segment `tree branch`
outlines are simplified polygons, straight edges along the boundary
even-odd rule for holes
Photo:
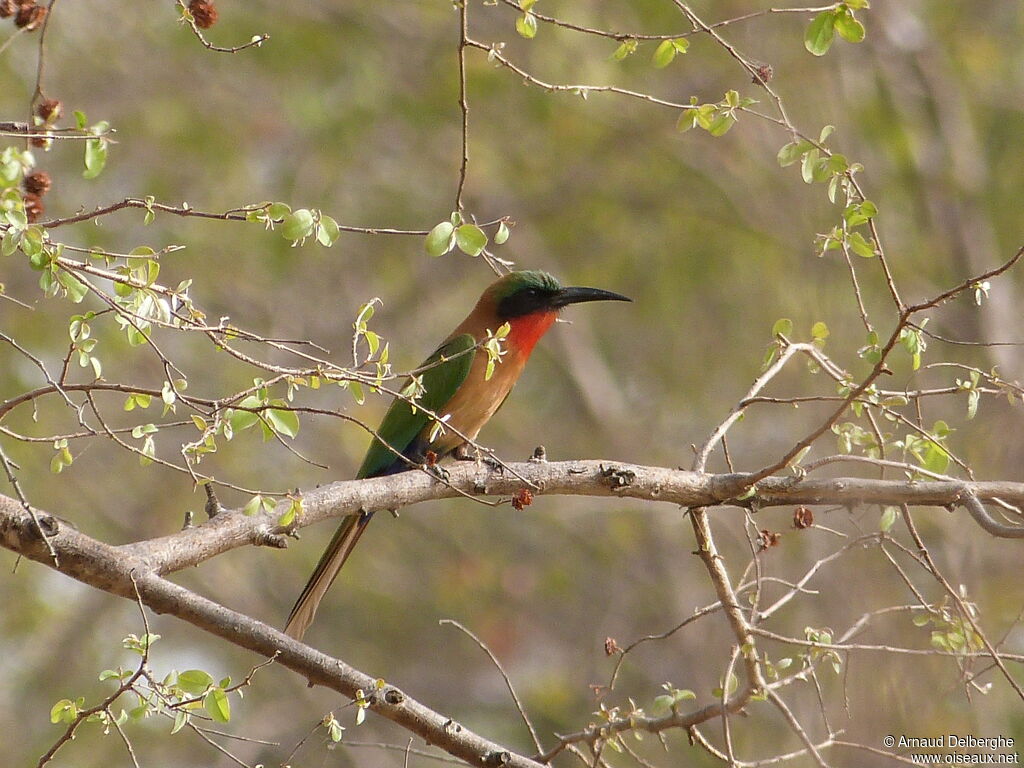
[[[41,527],[18,500],[0,494],[0,545],[99,589],[133,600],[139,595],[143,603],[157,612],[171,614],[234,644],[278,661],[312,681],[354,698],[358,690],[372,691],[369,708],[471,765],[535,768],[575,742],[590,742],[635,726],[653,732],[696,724],[740,708],[763,684],[755,663],[747,685],[733,697],[688,713],[679,712],[633,724],[629,718],[560,738],[559,745],[532,758],[513,753],[424,706],[389,684],[378,691],[375,678],[293,639],[263,623],[228,609],[161,577],[234,548],[264,542],[269,534],[282,532],[273,514],[244,515],[240,510],[224,511],[207,523],[160,538],[115,547],[97,540],[38,511]],[[821,479],[770,477],[758,481],[749,494],[749,474],[718,475],[587,459],[586,461],[512,463],[506,473],[470,464],[452,466],[444,484],[422,472],[407,472],[388,477],[333,483],[304,495],[304,513],[293,528],[364,510],[394,509],[422,501],[465,495],[509,495],[531,483],[535,494],[628,497],[694,508],[733,505],[756,507],[795,504],[837,504],[850,507],[861,503],[950,507],[965,504],[975,518],[982,501],[1024,504],[1024,484],[1008,482],[904,481],[851,478]],[[701,510],[697,534],[706,524],[705,511]],[[749,628],[737,613],[743,633],[748,638]],[[736,610],[734,595],[724,602]],[[1005,525],[1017,536],[1023,528]],[[714,551],[703,541],[709,555]]]

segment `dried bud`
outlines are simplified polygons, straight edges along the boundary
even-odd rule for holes
[[[0,18],[7,18],[13,15],[16,11],[17,7],[14,0],[0,0]]]
[[[14,4],[18,8],[35,6],[36,0],[15,0]]]
[[[751,82],[754,84],[766,84],[773,78],[773,69],[770,64],[762,63],[755,66],[755,75]]]
[[[23,183],[25,190],[30,193],[40,196],[44,195],[50,190],[52,183],[50,175],[45,171],[37,170],[25,177]]]
[[[18,11],[15,20],[16,27],[23,28],[27,31],[32,31],[40,27],[43,23],[48,12],[47,8],[43,6],[31,5],[23,5]]]
[[[767,529],[763,529],[759,532],[758,539],[758,543],[759,551],[764,551],[771,547],[777,546],[780,542],[781,534]]]
[[[188,7],[189,10],[195,20],[197,26],[203,29],[207,29],[214,25],[218,19],[218,11],[211,0],[191,0]]]
[[[621,653],[622,652],[615,639],[611,637],[607,637],[604,643],[604,649],[607,656],[611,656],[617,653]]]
[[[511,499],[511,503],[514,509],[520,511],[533,503],[533,494],[529,489],[523,488],[517,491]]]
[[[813,512],[807,506],[799,506],[794,509],[793,522],[794,527],[798,529],[805,529],[811,527],[814,522]]]
[[[34,136],[29,139],[29,143],[32,147],[46,149],[50,147],[52,140],[49,138],[38,136]]]
[[[62,103],[56,99],[45,99],[36,106],[36,115],[46,123],[51,124],[60,118],[62,114]]]
[[[39,220],[42,216],[45,210],[41,199],[39,195],[31,192],[26,192],[23,197],[25,213],[27,218],[30,223]]]
[[[427,450],[425,454],[425,462],[428,467],[432,467],[436,466],[439,458],[437,453],[431,450]]]

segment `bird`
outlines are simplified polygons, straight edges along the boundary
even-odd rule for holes
[[[454,454],[459,458],[467,458],[467,440],[474,441],[484,425],[504,403],[523,370],[534,346],[558,318],[560,310],[571,304],[603,300],[632,301],[628,297],[610,291],[585,287],[564,287],[548,273],[535,270],[510,271],[487,287],[470,313],[419,368],[422,393],[415,405],[397,396],[388,409],[356,475],[356,479],[380,477],[423,466]],[[373,511],[345,516],[293,607],[283,632],[300,641],[315,617],[316,610],[372,518]],[[508,327],[499,364],[487,365],[492,358],[480,347],[507,323]]]

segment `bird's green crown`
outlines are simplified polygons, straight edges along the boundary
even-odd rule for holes
[[[489,291],[496,303],[519,292],[532,289],[538,292],[549,294],[554,294],[562,288],[559,282],[551,275],[543,271],[535,270],[522,270],[513,272],[500,278],[490,286]]]

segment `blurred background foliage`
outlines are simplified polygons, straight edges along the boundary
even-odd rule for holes
[[[517,223],[499,255],[571,282],[622,291],[636,299],[629,307],[576,307],[539,347],[515,394],[480,437],[507,459],[521,459],[543,443],[551,459],[590,457],[689,467],[693,451],[756,376],[775,319],[789,316],[803,340],[816,320],[832,329],[827,351],[855,374],[868,370],[854,352],[864,343],[845,264],[834,255],[817,259],[813,235],[830,230],[840,210],[774,157],[788,138],[778,127],[745,115],[726,137],[676,132],[673,111],[611,95],[545,94],[471,50],[467,55],[471,128],[466,208],[482,221],[509,214]],[[269,200],[322,209],[343,224],[426,229],[451,213],[458,170],[457,15],[445,0],[274,3],[222,1],[211,41],[231,45],[269,31],[269,43],[231,56],[207,52],[177,20],[173,3],[59,3],[48,31],[46,93],[118,130],[106,172],[92,182],[81,178],[81,147],[67,141],[36,157],[54,179],[46,211],[52,217],[138,195],[212,211]],[[476,631],[505,664],[543,735],[579,729],[597,706],[589,684],[607,682],[614,662],[603,645],[663,631],[714,599],[681,511],[665,505],[549,497],[518,513],[457,500],[427,505],[375,524],[322,609],[309,642],[395,684],[479,732],[526,751],[530,743],[495,670],[470,641],[437,621],[450,616]],[[979,3],[875,0],[862,45],[839,42],[820,60],[801,44],[806,15],[773,15],[730,26],[723,33],[746,54],[770,63],[794,123],[813,136],[827,122],[838,128],[829,144],[860,163],[897,279],[908,300],[920,299],[1005,259],[1020,245],[1024,152],[1024,6],[1014,0]],[[70,243],[126,251],[138,245],[188,247],[163,259],[162,282],[194,278],[192,296],[211,313],[270,336],[314,339],[345,362],[357,307],[374,296],[383,299],[372,326],[392,343],[392,362],[411,368],[462,318],[493,275],[483,263],[458,254],[430,260],[420,238],[344,234],[334,248],[296,247],[258,225],[159,216],[148,228],[137,210],[59,232]],[[98,671],[128,659],[119,637],[142,630],[137,608],[25,561],[1,580],[0,729],[13,765],[33,762],[60,733],[46,717],[57,698],[101,695]],[[854,654],[841,675],[821,678],[833,727],[876,748],[885,733],[1011,735],[1024,742],[1024,714],[1004,682],[968,701],[955,665],[947,659]],[[58,477],[48,473],[51,447],[6,443],[30,500],[114,544],[173,532],[204,500],[185,478],[95,441]],[[543,25],[533,41],[516,36],[512,9],[472,2],[471,32],[478,40],[506,42],[505,55],[544,81],[620,85],[678,100],[718,101],[727,89],[761,96],[723,51],[701,36],[669,68],[652,69],[650,42],[622,63],[609,59],[616,43]],[[406,742],[403,733],[372,716],[359,728],[337,697],[273,666],[261,672],[236,709],[231,731],[284,745],[231,744],[244,759],[276,765],[330,708],[348,728],[344,740]],[[320,471],[252,433],[242,434],[202,465],[219,477],[272,490],[308,487],[353,475],[368,439],[334,420],[306,420],[295,446],[331,467]],[[279,626],[329,533],[327,524],[284,551],[237,549],[175,579],[233,608]],[[1021,610],[1019,543],[992,540],[963,518],[932,510],[918,517],[934,556],[979,604],[990,635],[999,639]],[[650,704],[665,679],[709,698],[728,659],[729,635],[720,616],[630,654],[610,703]],[[867,611],[912,598],[874,549],[847,554],[811,584],[820,593],[794,601],[779,620],[797,636],[806,625],[843,629]],[[943,418],[956,428],[951,445],[984,478],[1021,479],[1020,407],[986,399],[972,422],[963,397],[929,405],[926,421]],[[69,303],[40,298],[36,275],[13,257],[0,264],[7,290],[34,310],[0,301],[0,327],[55,366],[65,354]],[[1010,274],[979,311],[967,298],[935,312],[929,329],[961,340],[1019,340],[1019,275]],[[154,669],[199,667],[240,679],[254,658],[178,622],[154,618]],[[757,406],[730,437],[734,462],[751,469],[770,460],[822,417],[823,409]],[[684,32],[687,26],[672,3],[542,0],[540,11],[592,26],[635,32]],[[766,573],[792,579],[838,544],[824,531],[790,531],[789,509],[763,511],[758,525],[787,532],[763,558]],[[215,396],[244,387],[252,375],[197,341],[167,337],[166,352],[189,365],[192,392]],[[24,120],[35,79],[37,38],[25,34],[0,55],[0,117]],[[131,729],[143,765],[208,765],[220,758],[192,735],[168,736],[169,723],[150,722]],[[160,383],[158,362],[113,332],[99,332],[106,378]],[[734,722],[733,739],[741,756],[799,747],[776,712]],[[321,731],[293,758],[297,765],[401,765],[401,753],[325,747]],[[126,765],[121,743],[85,728],[54,765]],[[1019,348],[955,348],[934,341],[924,362],[955,358],[1020,377]],[[741,512],[714,512],[721,547],[735,578],[750,557]],[[894,318],[877,263],[858,263],[869,311],[883,333]],[[0,399],[39,385],[38,373],[7,348],[0,348]],[[903,616],[879,622],[863,640],[928,648],[928,636]],[[820,515],[819,521],[846,532],[878,529],[877,507]],[[772,386],[776,394],[832,393],[799,364]],[[9,425],[34,433],[68,423],[57,401],[40,408],[38,427],[24,409]],[[812,735],[824,732],[813,686],[787,694]],[[769,6],[758,0],[694,3],[706,20],[723,19]],[[952,383],[951,371],[913,372],[902,357],[888,386]],[[669,763],[715,764],[675,733]],[[873,765],[869,754],[833,755],[836,765]],[[373,399],[356,415],[375,422],[385,404]],[[334,389],[326,397],[357,412],[348,394]],[[655,758],[662,749],[651,736],[636,748]],[[1024,652],[1019,627],[1007,639],[1007,651]],[[810,457],[834,452],[828,437]],[[931,599],[940,592],[915,573]],[[224,492],[228,506],[247,498]],[[790,649],[766,646],[774,659]]]

